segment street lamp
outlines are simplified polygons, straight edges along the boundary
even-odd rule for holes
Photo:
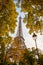
[[[34,33],[33,32],[33,36],[32,36],[35,41],[35,44],[37,50],[37,42],[36,44],[37,35]]]
[[[37,35],[34,33],[33,32],[33,36],[32,36],[35,42],[36,49],[38,58],[39,64],[41,65],[40,62],[39,54],[38,51],[36,39],[37,39]]]

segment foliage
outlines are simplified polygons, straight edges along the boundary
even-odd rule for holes
[[[0,62],[3,62],[4,61],[5,49],[5,45],[3,41],[2,42],[3,38],[1,36],[0,38]]]
[[[26,21],[26,27],[30,29],[29,33],[31,34],[31,33],[35,31],[35,32],[39,32],[42,33],[43,31],[43,19],[42,21],[43,15],[43,0],[22,0],[21,4],[21,7],[22,11],[26,13],[27,11],[26,17],[25,15],[24,21]],[[21,0],[17,1],[20,2]]]
[[[16,11],[16,6],[14,2],[14,0],[0,0],[0,48],[1,46],[0,54],[1,52],[0,59],[1,57],[0,61],[2,58],[2,62],[5,54],[5,52],[6,48],[5,50],[6,44],[7,44],[12,42],[12,38],[9,36],[9,32],[12,32],[13,33],[15,29],[16,25],[17,19],[16,20],[18,13]]]
[[[14,31],[16,24],[16,18],[17,16],[16,7],[13,0],[7,0],[9,1],[5,0],[1,1],[3,0],[1,0],[0,5],[1,3],[0,9],[1,7],[0,12],[0,28],[1,26],[0,31],[0,35],[3,35],[8,34],[9,31],[12,32]]]
[[[40,55],[40,60],[39,61],[41,65],[43,65],[43,55]]]
[[[16,65],[15,61],[13,64],[14,65]]]
[[[23,56],[23,62],[24,60],[25,64],[30,65],[34,65],[35,58],[34,60],[33,55],[31,52],[32,51],[28,51],[26,48],[24,55]]]
[[[20,60],[19,65],[25,65],[25,62],[21,61]]]

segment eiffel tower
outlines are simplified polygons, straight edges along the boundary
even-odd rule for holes
[[[24,42],[23,34],[22,29],[22,19],[23,18],[19,17],[19,21],[17,33],[18,41],[18,43],[22,44],[19,46],[22,46],[21,49],[25,49],[26,47],[25,43]]]
[[[15,36],[14,41],[15,45],[14,45],[17,50],[16,49],[16,54],[14,54],[18,57],[16,59],[20,60],[23,54],[25,49],[26,49],[26,46],[24,41],[25,41],[23,37],[22,26],[22,19],[23,18],[19,17],[19,20],[17,33],[16,38]],[[13,47],[13,46],[12,45],[12,47]]]
[[[23,54],[25,49],[26,49],[26,47],[23,36],[22,27],[22,21],[20,16],[19,19],[17,34],[16,37],[14,39],[13,45],[12,43],[10,50],[9,48],[8,56],[14,59],[15,62],[19,62],[19,60],[21,60]],[[17,65],[18,65],[18,64],[17,63]]]

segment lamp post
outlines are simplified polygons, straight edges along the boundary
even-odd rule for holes
[[[32,35],[34,42],[35,40],[36,51],[37,49],[37,43],[36,42],[37,36],[34,32],[33,35],[33,37]]]
[[[35,42],[36,49],[37,53],[38,59],[39,64],[41,65],[40,62],[39,54],[38,51],[36,39],[37,39],[37,35],[34,33],[33,32],[33,36],[32,36]]]

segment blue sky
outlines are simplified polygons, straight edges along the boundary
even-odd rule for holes
[[[29,30],[25,27],[26,24],[22,22],[22,26],[23,36],[24,37],[26,46],[29,48],[35,47],[35,43],[33,39],[32,40],[32,35],[29,34]],[[37,43],[38,49],[39,47],[42,51],[43,49],[43,35],[36,34],[38,35],[37,38]],[[20,16],[22,17],[22,21],[23,21],[24,15],[24,13],[19,11],[21,11],[21,8],[16,8],[17,12],[19,13],[18,17]],[[9,34],[13,37],[15,37],[17,33],[17,28],[16,26],[15,33],[11,35],[12,34]],[[19,20],[17,17],[17,21],[19,21]],[[18,27],[18,22],[17,25]]]

